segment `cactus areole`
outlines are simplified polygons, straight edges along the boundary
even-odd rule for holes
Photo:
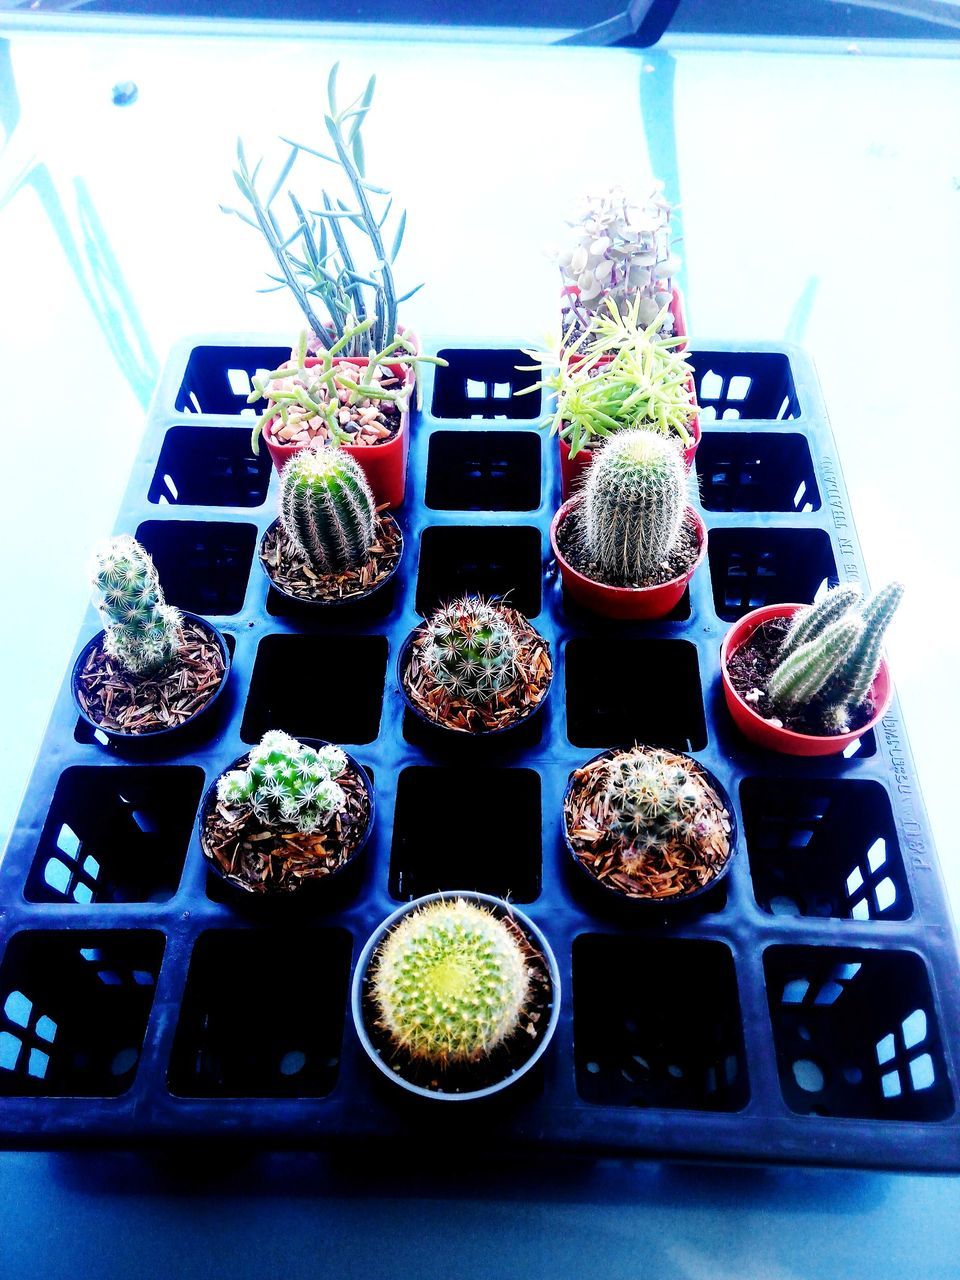
[[[505,902],[477,893],[433,894],[395,912],[368,941],[356,968],[352,1001],[354,1020],[364,1049],[382,1071],[410,1091],[429,1096],[463,1099],[495,1093],[525,1073],[540,1057],[553,1034],[559,1010],[559,974],[549,944],[532,922]]]

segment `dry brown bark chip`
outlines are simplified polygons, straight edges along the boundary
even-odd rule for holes
[[[660,900],[688,894],[711,882],[725,866],[731,853],[729,815],[721,799],[703,772],[684,756],[667,753],[669,762],[688,769],[700,784],[704,802],[700,814],[706,820],[699,824],[708,832],[707,837],[694,843],[674,839],[641,858],[630,851],[621,838],[610,830],[610,819],[606,802],[610,755],[601,756],[574,772],[569,793],[564,803],[565,830],[578,862],[602,883],[613,886],[629,897]]]
[[[219,689],[224,677],[225,667],[220,648],[212,632],[205,624],[185,618],[183,625],[184,643],[176,657],[166,668],[148,677],[136,677],[125,671],[118,661],[105,652],[102,641],[91,649],[77,680],[77,698],[84,712],[101,727],[116,733],[143,735],[183,724],[206,705]]]
[[[385,511],[381,511],[375,528],[375,539],[369,549],[369,558],[360,567],[341,574],[319,574],[306,557],[296,550],[278,520],[268,530],[261,545],[260,556],[274,585],[283,592],[305,602],[328,603],[358,601],[385,582],[395,569],[402,551],[402,536],[396,520]]]
[[[260,894],[294,892],[304,884],[325,878],[347,863],[364,837],[371,810],[371,801],[363,777],[348,761],[347,768],[337,781],[346,794],[346,808],[334,816],[327,827],[316,833],[306,834],[289,827],[266,828],[247,805],[236,810],[224,805],[214,797],[204,816],[201,842],[205,856],[216,864],[227,880],[248,892]],[[244,757],[234,768],[243,768],[247,762]]]
[[[494,702],[481,706],[454,697],[435,683],[423,660],[422,651],[426,639],[424,623],[414,630],[407,667],[402,674],[404,687],[412,702],[431,720],[447,728],[466,733],[488,732],[517,724],[531,714],[545,698],[552,678],[553,668],[548,643],[518,611],[503,605],[502,610],[520,640],[516,678],[499,692]]]

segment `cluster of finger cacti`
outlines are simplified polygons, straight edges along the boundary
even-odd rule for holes
[[[584,544],[591,562],[596,564],[604,580],[614,584],[641,583],[662,571],[679,537],[685,520],[688,482],[682,455],[676,441],[652,431],[633,430],[610,436],[589,469],[583,491],[580,526]]]
[[[849,729],[851,714],[864,704],[879,669],[883,636],[903,596],[903,585],[894,581],[864,601],[856,587],[841,587],[827,593],[822,601],[796,614],[778,655],[778,663],[767,680],[767,693],[774,707],[783,711],[816,704],[828,725],[840,733]]]
[[[288,826],[304,833],[314,833],[327,824],[331,817],[345,808],[345,794],[337,780],[343,773],[347,763],[345,754],[339,747],[329,744],[316,749],[301,743],[283,731],[269,731],[250,752],[245,767],[222,774],[217,784],[218,801],[231,808],[248,806],[257,818],[270,828]]]
[[[375,500],[362,470],[352,457],[340,450],[329,448],[312,448],[299,451],[286,464],[281,476],[280,517],[284,531],[297,550],[322,574],[340,573],[357,568],[368,559],[376,524]]]
[[[140,677],[158,672],[175,658],[183,643],[181,616],[176,609],[166,604],[153,561],[144,548],[131,535],[120,535],[104,543],[95,553],[92,576],[97,606],[106,624],[104,649],[130,674]]]
[[[381,1023],[396,1046],[413,1058],[441,1064],[469,1063],[482,1059],[517,1030],[530,990],[530,968],[518,938],[506,922],[485,907],[457,898],[431,902],[403,918],[381,945],[370,974],[373,998]]]
[[[477,597],[465,597],[438,608],[424,623],[425,641],[422,652],[424,664],[434,683],[455,698],[477,705],[489,704],[517,678],[520,643],[513,621],[501,605]]]

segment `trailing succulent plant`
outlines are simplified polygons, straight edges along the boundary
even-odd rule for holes
[[[671,278],[679,268],[679,261],[671,254],[670,229],[671,206],[662,196],[662,183],[657,183],[645,200],[634,200],[619,186],[585,197],[576,217],[567,224],[571,230],[562,248],[555,255],[568,296],[568,306],[577,322],[585,326],[607,298],[622,313],[630,303],[639,302],[639,320],[644,326],[658,324],[667,335],[673,332],[673,317],[665,309],[671,300]]]
[[[665,750],[638,746],[616,754],[609,760],[604,805],[610,831],[622,841],[621,863],[628,874],[652,856],[695,847],[728,847],[729,821],[716,794],[704,776],[688,758]]]
[[[153,561],[145,549],[131,535],[121,535],[106,542],[95,553],[92,575],[97,607],[106,625],[105,649],[131,676],[146,676],[159,671],[176,657],[183,643],[182,622],[179,611],[166,604]]]
[[[579,532],[589,559],[611,585],[645,582],[663,572],[686,521],[688,479],[679,446],[669,438],[648,430],[632,430],[614,435],[604,444],[587,473],[578,514]]]
[[[481,1061],[517,1029],[530,991],[530,970],[518,939],[506,923],[488,909],[459,898],[431,902],[404,917],[383,941],[375,958],[370,975],[372,994],[382,1024],[396,1046],[413,1058],[441,1064]]]
[[[268,827],[291,827],[302,833],[314,833],[326,825],[330,818],[345,808],[345,793],[336,780],[343,774],[347,763],[346,754],[332,743],[316,749],[303,744],[282,731],[267,731],[259,744],[251,749],[245,767],[222,774],[217,784],[217,800],[231,808],[249,806],[256,817]]]
[[[571,457],[621,430],[642,426],[679,438],[685,447],[691,440],[691,426],[698,410],[690,389],[692,368],[675,348],[681,339],[662,336],[656,323],[644,328],[640,320],[640,299],[635,299],[620,312],[611,299],[606,299],[582,335],[551,350],[523,352],[536,363],[517,369],[542,375],[535,383],[514,393],[519,396],[546,389],[556,394],[556,404],[549,429],[568,443]]]
[[[434,682],[451,696],[476,705],[489,704],[514,681],[518,673],[520,642],[511,620],[497,603],[477,597],[465,597],[440,607],[423,623],[426,641],[423,650],[423,662]]]
[[[361,566],[369,557],[369,549],[374,540],[377,516],[374,498],[362,470],[352,457],[340,450],[322,447],[299,450],[284,466],[280,483],[280,520],[285,533],[294,546],[322,574],[342,573]]]
[[[361,127],[373,101],[376,79],[371,76],[363,93],[342,108],[337,97],[338,63],[328,72],[325,126],[332,145],[332,154],[283,138],[290,151],[268,193],[263,197],[257,186],[260,163],[250,170],[242,142],[238,141],[234,179],[251,212],[221,206],[224,212],[233,214],[261,233],[274,257],[279,274],[270,274],[272,285],[264,292],[290,288],[315,338],[326,344],[329,333],[336,341],[348,334],[347,355],[362,355],[385,348],[397,334],[397,307],[418,292],[420,285],[398,296],[393,267],[402,243],[406,221],[405,210],[397,216],[389,192],[367,180]],[[349,202],[322,187],[319,191],[320,208],[312,208],[287,189],[293,220],[283,227],[273,207],[301,152],[338,168],[346,180]],[[372,324],[366,328],[355,328],[369,317]],[[392,213],[394,217],[393,230],[386,230]]]
[[[767,693],[774,708],[785,711],[812,705],[819,709],[826,724],[839,733],[849,730],[852,715],[865,702],[880,666],[883,636],[903,596],[903,585],[893,581],[863,602],[858,588],[844,587],[828,592],[820,602],[797,613],[778,653],[778,663],[767,679]]]

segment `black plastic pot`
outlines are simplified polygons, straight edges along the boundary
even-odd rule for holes
[[[91,652],[102,643],[105,631],[101,630],[83,646],[73,665],[70,680],[71,691],[78,714],[94,733],[101,733],[114,742],[130,746],[149,743],[166,742],[175,737],[186,737],[194,732],[201,719],[207,716],[220,698],[226,686],[231,667],[231,654],[224,635],[208,620],[196,614],[181,609],[183,619],[202,625],[217,643],[223,660],[223,675],[219,686],[207,703],[181,724],[138,734],[123,733],[106,727],[94,720],[84,711],[77,694],[79,676]]]
[[[293,610],[301,609],[313,613],[332,613],[346,611],[365,605],[378,596],[393,582],[403,559],[404,543],[402,531],[395,519],[388,513],[384,513],[388,518],[393,519],[400,537],[400,548],[396,562],[387,576],[363,593],[340,599],[326,600],[312,600],[301,597],[285,590],[274,580],[262,555],[263,546],[268,537],[280,524],[279,518],[273,521],[265,531],[260,540],[257,551],[257,561],[272,590],[277,593]]]
[[[566,804],[573,787],[573,771],[564,789],[561,809],[561,825],[564,843],[576,872],[578,883],[593,895],[593,899],[609,909],[651,922],[658,919],[666,923],[676,922],[709,909],[720,897],[718,891],[729,874],[739,847],[736,811],[725,789],[713,773],[697,761],[692,760],[720,797],[730,819],[730,851],[721,869],[711,881],[686,894],[667,898],[655,899],[627,895],[614,886],[599,880],[580,860],[569,837],[566,826]],[[594,754],[581,768],[601,759],[610,758],[628,748],[611,748]]]
[[[397,658],[397,679],[402,697],[407,708],[428,731],[428,736],[434,736],[437,743],[457,741],[468,742],[483,742],[491,739],[513,741],[516,735],[531,724],[544,708],[552,688],[553,676],[539,703],[513,723],[493,729],[486,729],[474,732],[457,729],[427,715],[409,695],[404,678],[408,666],[415,633],[415,628],[404,640]]]
[[[296,900],[315,900],[318,894],[329,894],[335,885],[339,886],[359,868],[361,856],[369,841],[375,818],[375,791],[370,778],[363,766],[351,755],[345,751],[348,763],[361,777],[369,799],[369,812],[365,829],[355,848],[346,861],[323,877],[301,883],[297,889],[288,891],[268,890],[261,893],[226,874],[214,858],[208,854],[204,834],[206,820],[215,802],[217,783],[224,774],[241,767],[248,761],[248,752],[237,758],[218,775],[205,792],[198,816],[200,842],[205,864],[231,892],[244,902],[278,902]],[[300,736],[296,740],[307,746],[318,749],[329,744],[326,740]]]
[[[366,1054],[383,1075],[409,1095],[441,1102],[479,1102],[502,1093],[523,1078],[544,1055],[555,1032],[560,1013],[561,993],[560,975],[555,956],[544,934],[524,913],[502,900],[489,895],[466,891],[448,891],[423,896],[399,908],[384,920],[367,941],[356,964],[351,991],[351,1008],[355,1029]],[[379,1052],[367,1029],[365,1015],[367,972],[378,947],[393,927],[409,914],[432,902],[453,899],[461,899],[493,908],[501,917],[506,915],[518,925],[542,956],[549,974],[552,991],[548,1024],[530,1056],[518,1068],[498,1082],[474,1089],[447,1092],[426,1088],[405,1078],[401,1068],[395,1069]]]

